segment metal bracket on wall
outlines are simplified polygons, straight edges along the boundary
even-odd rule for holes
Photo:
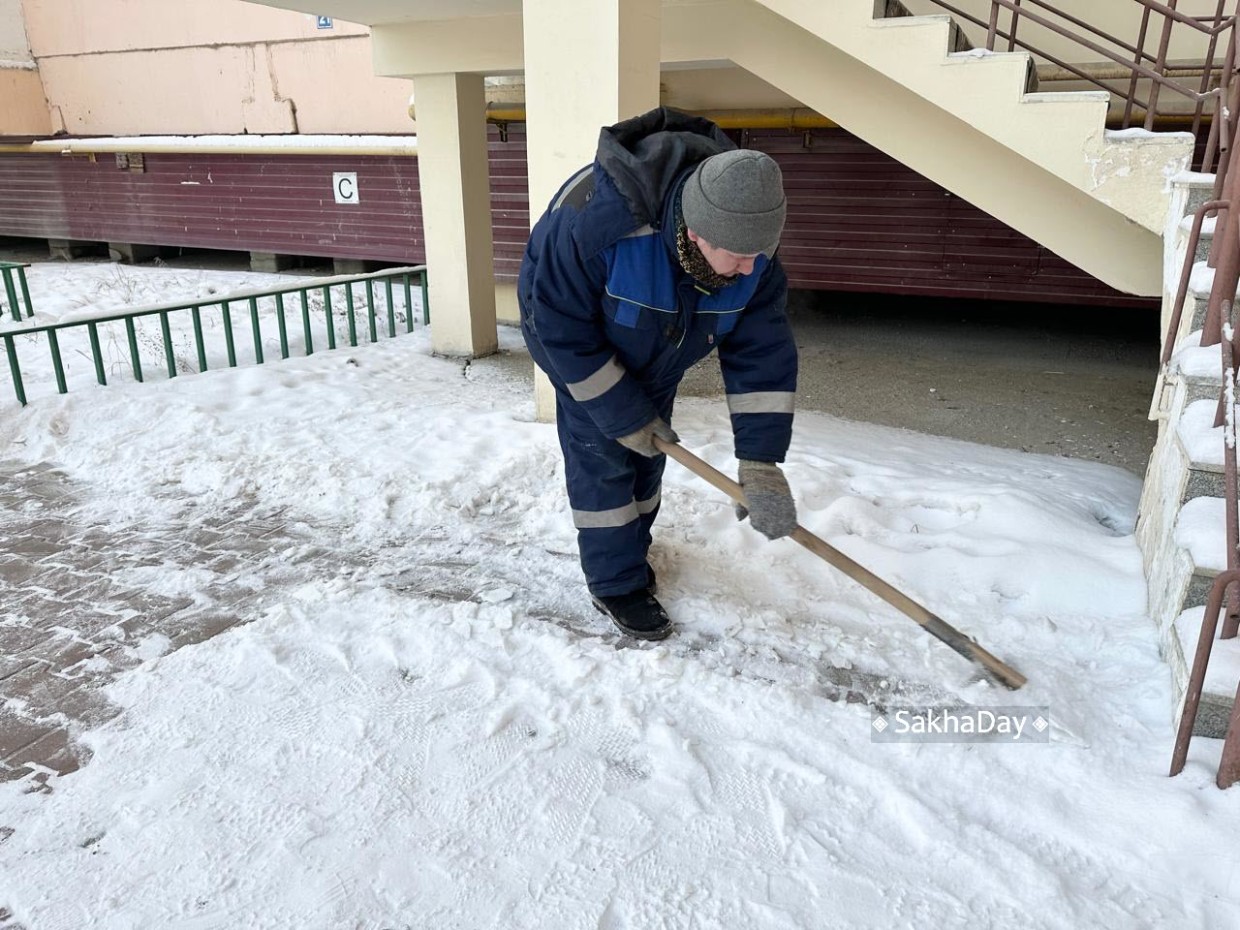
[[[144,173],[145,169],[144,162],[144,155],[139,153],[132,154],[122,153],[115,154],[115,162],[118,170],[126,170],[138,173]]]

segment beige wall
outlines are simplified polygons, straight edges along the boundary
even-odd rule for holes
[[[0,0],[0,135],[25,136],[50,134],[51,125],[41,79],[28,45],[21,0]]]
[[[338,133],[410,133],[414,128],[406,114],[411,87],[409,81],[374,77],[368,29],[337,20],[329,30],[318,30],[314,17],[231,0],[24,0],[29,47],[40,68],[53,128],[73,134]]]
[[[59,129],[73,134],[328,133],[407,133],[415,129],[406,112],[411,86],[408,80],[374,77],[369,29],[337,19],[332,30],[318,30],[312,15],[236,0],[0,0],[0,61],[38,62],[38,76],[5,74],[2,85],[11,104],[0,118],[0,132],[46,132]],[[687,109],[791,107],[799,102],[741,69],[715,67],[663,71],[662,102]],[[1140,9],[1130,0],[1060,0],[1065,8],[1129,39],[1135,39]],[[1075,62],[1099,57],[1026,23],[1020,34]],[[512,21],[493,37],[515,60],[502,63],[520,68],[520,13],[491,18]],[[1181,0],[1181,8],[1191,13],[1212,12],[1216,0]],[[989,0],[954,0],[983,20],[988,16]],[[468,19],[464,42],[479,44],[478,26],[490,19]],[[905,0],[915,13],[942,12],[931,0]],[[432,24],[417,23],[410,27],[422,37],[434,32]],[[978,27],[967,29],[978,43],[984,38]],[[1189,52],[1179,39],[1172,56]],[[42,116],[44,94],[51,122]],[[668,0],[668,7],[696,5]],[[349,10],[351,4],[323,4]]]
[[[664,70],[661,75],[661,101],[666,105],[688,110],[794,108],[802,105],[795,99],[742,68],[730,67],[693,70]]]
[[[367,28],[337,20],[331,30],[317,30],[313,16],[277,10],[237,0],[23,0],[31,49],[39,57],[150,49],[182,48],[210,44],[239,44],[294,40],[330,40],[341,36],[369,34]]]
[[[0,0],[0,63],[28,63],[32,61],[29,51],[22,13],[21,0]]]
[[[497,282],[495,286],[496,316],[499,323],[514,325],[520,325],[520,313],[517,292],[517,285],[512,283]]]
[[[51,124],[38,72],[31,69],[8,68],[0,67],[0,101],[4,102],[0,110],[0,136],[35,136],[51,134]]]

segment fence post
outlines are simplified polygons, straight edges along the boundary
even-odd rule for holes
[[[32,318],[34,314],[33,308],[30,297],[28,285],[23,267],[18,267],[17,272],[19,282],[25,307],[27,317]]]
[[[428,293],[427,271],[424,268],[420,277],[420,284],[423,314],[423,325],[430,325],[430,317]]]
[[[3,337],[10,368],[10,372],[17,398],[21,405],[25,406],[27,402],[21,375],[13,337],[5,334]]]
[[[8,267],[0,268],[0,273],[3,277],[5,290],[9,304],[12,317],[15,322],[22,322],[22,317],[17,298],[16,288],[15,288],[12,275],[12,269]]]

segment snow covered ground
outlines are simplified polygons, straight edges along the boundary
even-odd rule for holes
[[[421,327],[413,336],[242,369],[94,388],[90,368],[65,398],[28,363],[29,407],[0,406],[0,456],[57,465],[88,488],[92,519],[168,519],[186,498],[207,509],[247,501],[296,523],[309,542],[342,554],[340,571],[263,593],[240,625],[204,643],[152,657],[108,686],[123,715],[82,737],[94,758],[41,794],[0,784],[0,902],[29,930],[72,928],[728,928],[1231,928],[1240,925],[1240,792],[1214,788],[1219,745],[1196,741],[1183,776],[1165,777],[1173,740],[1168,670],[1158,657],[1133,530],[1139,481],[1118,468],[989,448],[800,412],[787,468],[805,526],[909,593],[1030,677],[1015,694],[976,680],[971,665],[791,541],[770,543],[736,520],[719,492],[670,462],[652,559],[678,635],[659,645],[623,641],[586,605],[553,426],[535,423],[529,390],[503,366],[434,359]],[[845,697],[1050,708],[1049,743],[874,743],[872,709]],[[127,290],[139,303],[288,279],[281,276],[48,264],[31,269],[32,296],[43,320]],[[735,473],[723,400],[681,402],[674,421],[685,445],[728,473]],[[151,591],[183,593],[190,576],[150,574]],[[523,352],[517,332],[501,331],[506,351]],[[359,569],[348,553],[383,554]]]

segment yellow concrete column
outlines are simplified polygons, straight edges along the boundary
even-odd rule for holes
[[[444,355],[475,357],[491,354],[498,349],[483,76],[471,74],[420,74],[413,77],[417,124],[420,193],[427,262],[433,351]]]
[[[600,128],[659,106],[661,0],[522,0],[527,124],[527,149],[531,223],[536,222],[558,187],[573,173],[593,160]],[[554,419],[554,393],[541,371],[536,378],[536,404],[539,419]]]

